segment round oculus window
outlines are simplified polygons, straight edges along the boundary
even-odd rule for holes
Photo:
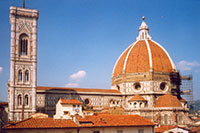
[[[84,102],[87,106],[88,105],[90,101],[88,100],[90,99],[85,99]]]
[[[166,83],[164,82],[163,81],[160,85],[160,89],[163,90],[166,88]]]
[[[139,90],[141,87],[140,83],[138,82],[137,81],[134,85],[134,89],[137,90]]]

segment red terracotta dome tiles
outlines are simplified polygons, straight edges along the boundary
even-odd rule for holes
[[[123,73],[123,68],[126,56],[128,52],[132,46],[133,44],[129,46],[123,53],[118,60],[116,64],[114,69],[113,76],[115,76],[119,75]]]
[[[174,96],[170,94],[166,94],[164,95],[159,97],[157,101],[156,102],[154,107],[182,107],[181,103],[176,96]]]
[[[149,59],[147,47],[145,41],[143,40],[144,41],[140,41],[136,43],[136,44],[130,53],[128,58],[125,72],[128,73],[141,72],[145,72],[149,70]]]
[[[113,76],[115,76],[119,75],[123,73],[123,71],[126,73],[149,72],[150,70],[150,66],[152,66],[154,72],[172,72],[173,69],[175,69],[175,67],[168,54],[160,45],[155,42],[151,40],[140,40],[128,47],[125,51],[120,57],[117,62],[113,72]]]
[[[149,42],[148,40],[151,50],[152,56],[153,68],[154,72],[172,72],[172,65],[169,58],[168,57],[166,52],[159,46],[153,42],[149,40]]]

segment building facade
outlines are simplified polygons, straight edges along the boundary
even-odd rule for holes
[[[36,96],[37,74],[37,24],[38,16],[39,12],[37,10],[33,10],[24,8],[20,8],[11,6],[10,9],[10,13],[11,35],[10,58],[10,80],[8,83],[8,92],[9,114],[9,120],[20,120],[20,118],[24,116],[22,116],[22,111],[23,113],[25,118],[27,118],[31,113],[35,113],[36,111]]]
[[[149,33],[149,28],[145,22],[145,18],[144,17],[141,25],[139,29],[139,35],[134,43],[132,44],[121,54],[114,67],[112,77],[112,85],[110,90],[104,89],[74,88],[51,87],[37,86],[37,23],[39,12],[36,10],[14,7],[10,7],[11,38],[11,51],[10,80],[8,84],[9,104],[9,120],[14,121],[22,120],[24,118],[29,118],[32,113],[39,112],[45,113],[52,117],[56,114],[56,104],[60,98],[65,99],[75,99],[80,101],[83,107],[83,112],[86,111],[101,112],[104,108],[115,107],[123,108],[125,114],[137,114],[159,124],[168,125],[188,125],[192,124],[191,120],[188,117],[188,111],[187,102],[181,98],[180,91],[180,86],[181,82],[179,73],[169,55],[163,47],[152,39]]]

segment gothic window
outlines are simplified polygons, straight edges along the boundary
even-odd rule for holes
[[[24,76],[25,82],[27,82],[29,81],[29,71],[27,69],[25,72],[25,78]]]
[[[19,70],[18,73],[18,81],[22,81],[22,70]]]
[[[22,34],[21,36],[20,34],[19,43],[19,54],[22,55],[27,55],[28,51],[28,36],[26,34]]]
[[[29,96],[27,95],[25,95],[25,106],[28,106],[29,104]]]
[[[178,117],[178,123],[181,124],[182,124],[183,120],[182,121],[182,116],[180,114]]]
[[[164,116],[164,122],[167,126],[168,122],[168,117],[166,113]]]
[[[142,103],[140,103],[140,109],[142,107]]]
[[[23,105],[22,104],[22,97],[20,93],[17,98],[18,107],[19,106]]]

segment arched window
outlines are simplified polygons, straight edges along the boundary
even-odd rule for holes
[[[119,91],[120,91],[120,86],[118,85],[116,86]]]
[[[26,69],[25,74],[24,81],[27,82],[29,81],[29,71],[27,70]]]
[[[22,104],[22,97],[20,93],[17,98],[18,107],[19,106],[23,105]]]
[[[22,70],[19,70],[18,73],[18,81],[22,81]]]
[[[135,109],[137,104],[137,103],[135,101],[134,106]]]
[[[22,55],[27,55],[28,51],[28,36],[26,34],[22,34],[21,36],[20,34],[19,43],[19,54]]]
[[[181,115],[177,115],[178,117],[178,123],[181,124],[182,124],[183,120],[182,121],[182,116]]]
[[[168,117],[166,113],[164,116],[164,122],[167,126],[168,122]]]
[[[142,103],[140,103],[140,109],[142,107]]]
[[[25,95],[25,99],[24,103],[25,101],[25,106],[28,106],[29,104],[29,96],[27,95]]]

